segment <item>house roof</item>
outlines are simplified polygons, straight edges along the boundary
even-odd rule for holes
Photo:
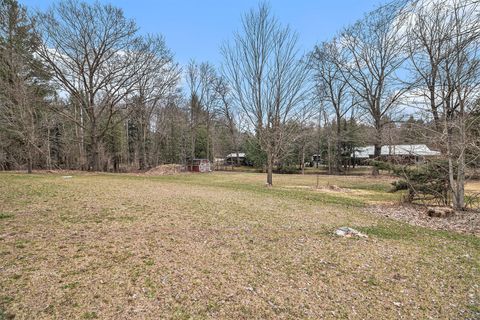
[[[440,152],[429,149],[425,144],[415,144],[411,145],[390,145],[382,146],[381,151],[381,155],[384,156],[392,155],[395,156],[404,156],[408,155],[421,156],[436,156],[440,155]],[[368,158],[374,155],[374,146],[365,146],[367,147],[358,148],[354,153],[355,158]]]
[[[237,153],[231,153],[227,155],[226,158],[235,158],[237,157]],[[239,158],[243,158],[245,157],[245,153],[239,152],[238,155]]]

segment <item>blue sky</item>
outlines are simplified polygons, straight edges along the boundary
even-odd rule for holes
[[[161,33],[165,38],[168,46],[174,52],[176,59],[180,64],[185,65],[191,58],[200,61],[208,61],[216,65],[220,65],[222,58],[219,51],[221,43],[230,38],[235,30],[239,29],[242,14],[258,5],[259,0],[239,0],[235,1],[219,0],[164,0],[160,1],[148,0],[125,0],[107,1],[101,0],[100,2],[113,4],[123,9],[127,17],[135,19],[142,33]],[[315,44],[331,37],[344,26],[354,22],[383,1],[379,0],[299,0],[295,1],[281,0],[273,0],[269,3],[275,16],[284,24],[288,24],[299,33],[299,43],[302,50],[307,51],[311,50]],[[54,1],[44,0],[18,0],[30,9],[46,10]]]

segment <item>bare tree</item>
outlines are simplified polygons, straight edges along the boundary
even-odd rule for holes
[[[151,166],[148,152],[148,144],[153,123],[153,117],[156,113],[157,109],[161,107],[162,103],[166,103],[176,91],[180,75],[180,70],[177,64],[173,63],[173,57],[166,45],[163,38],[158,36],[150,36],[149,40],[152,44],[150,52],[150,62],[146,67],[150,68],[144,73],[132,90],[134,107],[133,116],[139,132],[138,138],[139,158],[139,167],[141,171]]]
[[[395,108],[399,106],[401,97],[409,89],[399,77],[398,72],[406,60],[405,48],[405,42],[401,31],[403,26],[400,13],[403,7],[401,2],[395,2],[378,8],[369,13],[361,20],[343,31],[339,40],[342,46],[346,56],[340,69],[345,79],[353,91],[360,99],[360,106],[364,108],[368,114],[375,131],[374,153],[375,159],[381,155],[382,139],[382,129],[385,123],[386,116],[391,115]],[[374,174],[378,174],[378,170],[374,169]]]
[[[342,122],[356,104],[356,100],[349,85],[349,83],[345,77],[349,77],[348,73],[342,74],[341,69],[345,62],[343,59],[343,48],[338,44],[336,38],[330,42],[326,42],[315,48],[311,56],[311,65],[315,72],[314,77],[317,89],[315,92],[319,95],[318,99],[322,99],[326,101],[333,112],[335,119],[335,145],[335,169],[337,173],[341,171],[343,145],[345,137],[342,137]]]
[[[153,119],[154,127],[152,139],[153,141],[152,151],[153,155],[153,165],[158,165],[164,163],[184,163],[190,151],[189,136],[189,127],[188,114],[184,109],[185,103],[179,89],[176,93],[169,95],[163,107],[154,109],[154,114]]]
[[[211,160],[213,153],[211,150],[212,145],[211,140],[211,132],[212,120],[215,115],[218,101],[218,96],[215,87],[217,76],[214,67],[208,63],[197,64],[193,59],[189,64],[187,68],[186,80],[190,94],[190,102],[189,107],[190,111],[191,137],[191,159],[195,158],[196,132],[200,121],[204,120],[206,124],[207,136],[207,144],[206,148],[207,158]]]
[[[315,144],[315,135],[316,135],[314,123],[310,122],[301,122],[297,124],[296,133],[294,140],[290,142],[294,147],[294,148],[297,153],[297,157],[300,170],[301,174],[305,174],[306,160],[307,153],[311,152]]]
[[[460,210],[465,208],[465,192],[464,188],[466,168],[465,154],[468,146],[467,135],[467,120],[477,106],[478,92],[480,88],[480,61],[478,56],[480,47],[479,20],[479,4],[465,5],[459,1],[454,1],[451,5],[452,15],[451,20],[452,24],[451,35],[452,40],[449,46],[448,55],[441,67],[441,81],[442,85],[441,98],[443,102],[444,118],[444,131],[446,135],[449,180],[453,198],[453,207]]]
[[[206,145],[206,158],[214,162],[215,152],[212,134],[213,127],[215,124],[215,119],[219,110],[220,101],[218,93],[216,89],[216,84],[218,80],[218,76],[213,66],[208,63],[202,63],[200,71],[201,75],[201,79],[203,90],[202,104],[205,115],[206,129],[207,134]]]
[[[415,1],[410,12],[411,18],[408,27],[408,33],[411,40],[411,61],[414,76],[419,80],[418,92],[426,92],[425,97],[435,125],[436,135],[448,162],[448,172],[450,189],[454,207],[460,210],[465,208],[465,193],[464,188],[466,176],[466,153],[469,148],[476,145],[476,140],[472,141],[468,134],[472,126],[478,125],[478,121],[472,118],[477,117],[480,82],[480,62],[479,58],[480,42],[480,3],[472,1]]]
[[[221,102],[219,109],[225,118],[230,136],[231,142],[236,154],[236,165],[239,166],[239,148],[240,142],[239,136],[240,118],[234,104],[233,105],[231,94],[231,90],[226,81],[223,77],[218,77],[217,81],[215,85],[215,89],[219,98]],[[233,165],[232,168],[233,171]]]
[[[272,186],[273,167],[276,160],[281,154],[285,147],[285,143],[291,138],[293,126],[287,126],[288,122],[304,114],[301,110],[305,105],[307,71],[306,64],[299,60],[297,45],[298,37],[289,27],[283,27],[271,14],[267,5],[263,4],[256,10],[252,10],[243,17],[242,21],[243,31],[235,34],[233,43],[226,44],[221,48],[225,60],[224,69],[224,74],[231,88],[235,102],[246,115],[252,130],[254,131],[262,149],[267,155],[267,185]]]
[[[99,148],[102,138],[109,129],[122,122],[127,113],[123,113],[128,99],[146,72],[151,72],[152,47],[154,43],[137,35],[137,26],[133,21],[125,18],[121,9],[108,5],[103,5],[97,2],[90,4],[73,0],[66,0],[55,5],[46,13],[39,15],[40,27],[43,37],[43,44],[38,52],[39,56],[47,63],[57,83],[73,102],[81,107],[85,122],[75,119],[67,114],[64,115],[89,133],[89,167],[96,171],[100,169]]]
[[[441,103],[438,98],[438,89],[440,85],[440,67],[446,56],[446,50],[450,37],[449,13],[445,8],[447,1],[417,1],[412,1],[411,10],[407,11],[406,27],[407,47],[410,59],[410,67],[414,76],[412,82],[418,84],[415,93],[428,100],[436,131],[441,133],[443,127],[439,109],[441,107]]]
[[[186,81],[189,88],[190,94],[188,105],[189,112],[190,146],[190,159],[191,171],[193,168],[193,159],[195,159],[196,149],[196,141],[197,129],[199,122],[201,107],[201,101],[202,93],[200,77],[198,74],[198,67],[194,60],[191,60],[187,68]]]

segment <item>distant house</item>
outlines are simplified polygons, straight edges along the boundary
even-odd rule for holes
[[[247,165],[246,156],[246,154],[242,152],[237,152],[239,153],[232,153],[228,154],[225,158],[225,164],[230,165],[237,164],[237,157],[238,159],[238,164],[243,165]]]
[[[426,160],[440,156],[441,152],[432,150],[425,144],[415,144],[411,145],[386,145],[381,147],[381,160],[392,161],[403,163],[420,163]],[[374,146],[365,146],[357,149],[351,156],[356,163],[361,163],[368,159],[374,159]]]

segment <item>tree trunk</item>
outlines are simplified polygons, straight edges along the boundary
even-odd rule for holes
[[[99,148],[96,122],[92,120],[91,129],[91,137],[90,164],[90,169],[93,171],[98,171],[100,170],[99,157]]]
[[[436,103],[435,98],[436,100],[436,95],[434,91],[432,92],[431,93],[430,100],[431,106],[431,110],[434,121],[435,128],[437,132],[438,133],[442,132],[442,128],[440,119],[437,106],[436,107]]]
[[[332,174],[332,162],[331,147],[331,143],[329,138],[327,144],[328,161],[328,173],[331,174]]]
[[[374,160],[378,160],[379,159],[381,155],[381,151],[382,145],[378,143],[375,143],[374,148]],[[372,174],[372,175],[376,176],[379,175],[379,171],[378,167],[374,166],[373,165]]]
[[[341,123],[341,118],[340,114],[337,113],[337,117],[336,122],[337,120],[336,137],[336,141],[335,160],[335,170],[337,174],[341,172],[341,148],[342,144],[341,137],[341,126],[340,121]]]
[[[141,137],[139,155],[139,168],[140,170],[144,170],[148,167],[146,149],[146,138],[147,132],[145,123],[142,123],[141,126],[142,128],[141,133]]]
[[[28,148],[27,155],[27,170],[28,174],[31,174],[33,170],[33,161],[32,157],[31,146],[29,145],[26,147]]]
[[[215,145],[212,140],[211,153],[212,163],[215,163]]]
[[[206,131],[207,131],[206,142],[206,158],[210,161],[211,161],[210,156],[211,158],[210,141],[210,116],[209,112],[207,112]]]
[[[459,149],[459,155],[455,162],[457,166],[456,173],[456,179],[455,179],[453,162],[455,156],[453,150],[453,130],[446,121],[447,129],[447,147],[449,167],[449,178],[453,196],[453,206],[455,210],[464,210],[465,208],[465,154],[465,122],[463,109],[463,105],[461,103],[461,109],[458,123],[459,129],[458,141],[455,142]]]
[[[140,146],[139,159],[139,170],[144,170],[146,169],[145,158],[145,147],[143,143],[142,142]]]
[[[46,151],[46,161],[47,169],[50,170],[52,169],[51,147],[50,136],[51,136],[50,123],[47,119],[47,137],[46,144],[47,142]]]
[[[79,143],[79,147],[80,163],[80,167],[82,171],[86,169],[86,165],[87,161],[86,160],[85,139],[85,131],[83,126],[84,124],[83,108],[79,107],[79,113],[81,126],[78,126],[79,130],[79,135],[80,139],[78,139]]]
[[[267,155],[267,184],[266,182],[267,187],[272,187],[273,185],[273,169],[274,159],[272,154],[270,153],[272,152],[268,152]]]
[[[303,176],[305,173],[305,143],[302,147],[302,151],[301,166],[301,172]]]
[[[464,169],[460,169],[461,165],[459,162],[458,166],[459,166],[457,173],[458,172],[457,180],[456,185],[456,191],[455,193],[453,207],[457,210],[464,210],[465,208],[465,197],[464,182],[465,184],[464,177]]]
[[[190,166],[190,170],[193,171],[193,161],[195,157],[195,134],[193,129],[192,128],[191,145],[191,153]]]
[[[206,160],[207,158],[210,162],[210,141],[208,132],[208,128],[207,130],[207,134],[206,145]]]
[[[193,98],[193,95],[192,98],[190,102],[190,135],[191,133],[190,140],[191,145],[190,156],[190,171],[193,171],[193,161],[195,158],[195,153],[196,133],[196,119],[195,114],[196,102]]]
[[[117,155],[116,154],[113,158],[113,170],[115,173],[119,172],[119,156]]]
[[[129,130],[129,120],[127,119],[125,124],[125,128],[126,136],[125,134],[126,144],[126,161],[129,167],[131,163],[130,156],[130,147]]]
[[[463,192],[463,187],[459,185],[459,176],[456,181],[454,174],[454,166],[453,143],[453,130],[447,119],[445,119],[445,123],[447,138],[446,148],[448,160],[448,175],[449,179],[450,189],[452,193],[452,201],[453,207],[457,210],[462,210],[464,205]],[[459,166],[456,170],[460,170]]]

